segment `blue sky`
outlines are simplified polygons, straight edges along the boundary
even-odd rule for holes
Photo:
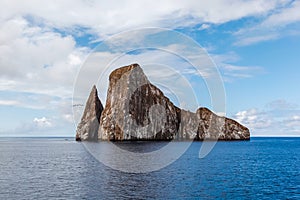
[[[200,44],[212,59],[221,74],[226,94],[226,116],[233,118],[250,128],[251,136],[272,136],[276,135],[291,136],[300,136],[300,96],[299,92],[300,78],[300,1],[280,0],[260,0],[254,1],[236,0],[222,1],[218,0],[206,1],[164,1],[159,4],[148,1],[69,1],[64,0],[57,2],[44,2],[28,1],[24,2],[0,1],[0,103],[1,117],[0,136],[74,136],[76,127],[73,118],[73,103],[84,103],[92,83],[88,78],[101,73],[108,75],[111,70],[121,65],[126,65],[138,61],[144,69],[151,81],[158,83],[168,96],[173,99],[175,88],[184,90],[184,82],[174,82],[174,71],[182,71],[189,64],[179,56],[187,55],[187,51],[183,51],[176,57],[169,52],[150,49],[128,53],[112,64],[105,74],[105,63],[114,60],[117,51],[114,45],[125,47],[143,45],[154,42],[162,48],[178,52],[183,49],[180,43],[172,44],[173,40],[160,33],[142,34],[132,31],[150,27],[162,28],[171,32],[184,34]],[[197,99],[201,105],[213,108],[203,77],[198,79],[188,75],[188,79],[197,91]],[[104,105],[108,80],[102,82],[98,80],[99,95]],[[77,99],[73,102],[74,83],[78,83],[81,88],[75,91]],[[80,109],[75,112],[75,122],[80,114]],[[92,66],[85,71],[81,69],[87,65]],[[116,39],[108,44],[109,38]]]

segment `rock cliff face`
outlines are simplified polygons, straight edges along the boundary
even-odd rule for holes
[[[108,89],[106,105],[100,120],[100,126],[98,134],[100,140],[142,140],[153,139],[162,140],[173,139],[178,129],[179,122],[178,115],[180,109],[174,106],[172,102],[157,88],[149,82],[149,81],[138,64],[135,64],[123,67],[116,70],[111,73],[109,79],[109,89]]]
[[[250,134],[249,129],[235,121],[231,119],[224,117],[219,116],[213,113],[213,112],[206,108],[200,108],[196,111],[197,119],[199,120],[199,124],[197,132],[199,139],[203,139],[205,138],[209,139],[230,140],[246,140],[250,139]]]
[[[94,141],[98,139],[98,131],[100,119],[101,114],[103,110],[103,107],[101,102],[98,97],[96,86],[93,86],[88,99],[86,103],[85,109],[80,123],[78,125],[76,133],[76,141],[87,140],[94,140]]]
[[[229,140],[247,140],[251,137],[248,129],[234,120],[218,116],[206,108],[199,108],[195,113],[178,108],[165,96],[162,91],[150,83],[138,64],[133,64],[114,70],[109,77],[109,85],[106,103],[104,110],[100,101],[97,95],[97,90],[94,86],[87,102],[85,110],[81,121],[78,126],[77,130],[76,139],[81,140],[140,140],[194,140],[212,139]]]

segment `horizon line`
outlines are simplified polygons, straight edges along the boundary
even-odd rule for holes
[[[32,136],[28,135],[24,136],[1,136],[0,134],[0,138],[75,138],[75,136]],[[253,138],[270,137],[276,138],[279,137],[277,138],[290,137],[300,137],[300,135],[257,135],[255,136],[250,136],[250,139]]]

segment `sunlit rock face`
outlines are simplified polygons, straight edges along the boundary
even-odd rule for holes
[[[99,100],[97,91],[96,86],[93,86],[92,90],[91,91],[84,110],[83,115],[80,122],[77,127],[76,135],[76,139],[77,141],[86,140],[94,140],[94,141],[98,139],[98,131],[100,119],[101,114],[103,110],[103,107],[101,101]]]
[[[161,90],[151,84],[138,64],[133,64],[115,70],[110,74],[106,105],[100,120],[100,126],[98,135],[100,140],[166,140],[173,139],[178,131],[180,121],[179,117],[180,109],[173,105],[173,103],[166,97],[164,95]]]
[[[106,104],[104,110],[100,101],[97,95],[97,91],[94,86],[92,90],[86,105],[82,119],[77,129],[76,139],[81,140],[110,140],[114,141],[125,140],[202,140],[207,139],[218,140],[249,140],[250,136],[249,129],[229,118],[218,116],[208,109],[201,107],[195,113],[178,108],[164,95],[162,91],[155,86],[151,84],[141,68],[137,63],[131,65],[122,67],[115,70],[109,75],[109,85],[107,93]]]

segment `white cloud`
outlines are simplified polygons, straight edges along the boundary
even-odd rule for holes
[[[14,2],[16,1],[3,0],[0,5],[1,10],[0,19],[6,20],[15,16],[29,16],[35,22],[62,29],[67,29],[78,26],[86,27],[92,31],[97,33],[103,36],[115,33],[124,30],[144,26],[159,26],[172,28],[185,26],[189,26],[201,23],[201,22],[219,24],[249,16],[260,15],[266,13],[280,5],[286,1],[278,0],[265,0],[253,1],[231,0],[227,1],[219,0],[204,1],[192,0],[183,1],[177,0],[167,0],[159,3],[148,0],[134,1],[130,0],[124,1],[79,1],[63,0],[55,3],[52,1],[43,2],[39,1]]]
[[[254,66],[241,66],[229,64],[223,63],[219,65],[220,68],[223,73],[224,77],[225,80],[230,82],[235,79],[238,78],[250,78],[254,76],[263,72],[263,68],[262,67]]]
[[[300,22],[300,11],[299,13],[300,7],[300,1],[293,1],[289,6],[285,7],[281,10],[279,12],[275,12],[268,17],[267,19],[262,22],[261,26],[264,26],[268,28],[281,26],[281,27],[291,23]]]
[[[31,120],[27,120],[22,122],[18,122],[18,124],[14,127],[3,127],[2,125],[2,131],[1,129],[0,134],[3,136],[11,137],[20,136],[39,136],[37,137],[45,136],[49,137],[58,136],[72,136],[75,131],[75,126],[74,128],[73,123],[68,122],[66,123],[65,119],[60,117],[57,115],[54,116],[48,117],[35,117],[35,118]]]
[[[287,126],[293,128],[295,127],[300,128],[300,115],[295,115],[291,117],[287,120]]]
[[[262,35],[247,36],[243,38],[239,38],[237,42],[234,43],[234,45],[241,46],[245,46],[258,43],[260,42],[272,40],[278,39],[280,37],[278,33],[270,33]]]
[[[1,0],[0,5],[0,90],[21,93],[16,99],[7,98],[0,101],[0,105],[9,106],[15,106],[56,111],[60,116],[57,120],[71,121],[72,110],[71,101],[74,80],[81,65],[91,49],[80,47],[72,35],[78,36],[82,34],[91,33],[95,38],[100,40],[120,31],[137,28],[157,26],[167,28],[174,28],[197,25],[202,23],[202,30],[213,24],[220,24],[250,16],[265,15],[280,6],[286,4],[286,1],[278,0],[265,0],[253,1],[233,0],[225,1],[221,0],[203,1],[194,0],[186,1],[163,1],[159,3],[151,1],[85,1],[62,0],[58,2],[48,1],[17,1]],[[106,65],[101,65],[114,58],[116,54],[109,52],[99,52],[94,54],[94,59],[89,60],[91,67],[82,73],[84,78],[78,83],[82,85],[82,97],[86,97],[92,84],[95,84],[94,80],[85,78],[98,75],[100,71],[105,69]],[[155,60],[167,60],[171,57],[162,57],[149,53],[139,58],[135,55],[131,55],[117,63],[116,67],[138,61],[141,65],[151,63]],[[247,76],[254,68],[247,66],[234,66],[230,60],[222,62],[224,72],[230,72],[230,76]],[[36,118],[33,123],[54,127],[54,119],[42,118]],[[100,85],[100,96],[105,96],[107,83]],[[204,67],[200,74],[204,77],[208,77],[211,72]],[[153,72],[153,76],[167,77],[170,73],[157,73]],[[139,37],[132,35],[136,40],[124,41],[140,43]],[[188,69],[184,73],[192,74],[196,72]],[[179,67],[178,62],[168,62],[175,66]],[[32,131],[34,127],[30,125],[27,131]],[[187,55],[183,47],[181,55]],[[106,60],[98,60],[100,54]],[[182,47],[173,46],[174,50]],[[20,127],[20,131],[26,130]]]
[[[67,121],[68,122],[73,123],[74,122],[73,117],[73,115],[71,114],[64,114],[63,117],[63,119]]]
[[[272,102],[271,102],[266,105],[266,109],[262,110],[256,109],[251,109],[237,112],[233,117],[235,119],[249,128],[252,136],[258,136],[263,135],[268,136],[284,135],[295,136],[299,135],[300,125],[300,110],[298,110],[293,106],[292,110],[290,106],[286,107],[288,105],[295,105],[282,100],[281,101],[277,100]],[[284,105],[286,106],[278,108],[278,104]],[[275,106],[269,106],[275,104]]]
[[[266,113],[259,111],[256,109],[249,109],[251,110],[247,110],[241,111],[235,114],[234,117],[235,119],[248,127],[253,130],[259,129],[263,129],[268,128],[270,127],[272,123],[271,119],[269,119]]]
[[[52,127],[52,124],[50,120],[45,117],[41,117],[43,118],[34,118],[33,121],[37,127],[44,128]]]
[[[0,42],[0,74],[1,90],[8,90],[37,93],[63,97],[67,94],[71,93],[73,81],[77,71],[81,63],[87,52],[86,48],[77,48],[75,40],[70,36],[63,36],[58,33],[47,30],[49,29],[31,25],[23,18],[15,18],[5,22],[5,23],[0,24],[0,32],[3,36]]]
[[[14,1],[1,1],[0,24],[0,74],[1,90],[10,90],[58,96],[64,98],[71,95],[72,87],[73,82],[78,70],[89,50],[84,48],[77,47],[76,41],[67,33],[72,33],[84,26],[84,31],[90,31],[104,37],[117,32],[142,26],[160,26],[174,28],[204,22],[203,28],[207,28],[209,23],[222,23],[248,16],[253,16],[258,14],[265,13],[281,5],[281,1],[248,1],[232,0],[229,2],[220,1],[216,0],[212,1],[187,1],[183,2],[165,1],[159,6],[151,1],[140,1],[136,2],[130,1],[113,2],[89,1],[70,1],[66,0],[55,4],[51,2],[28,1],[15,3]],[[54,31],[53,28],[58,29],[67,34],[66,36]],[[208,75],[203,69],[202,75]],[[225,10],[231,10],[231,12],[222,12]],[[146,6],[148,9],[139,9]]]
[[[0,106],[12,106],[19,105],[19,102],[14,100],[0,100]]]
[[[210,28],[210,25],[208,24],[203,24],[197,29],[201,31],[202,30],[204,30]]]
[[[267,14],[260,22],[253,25],[249,27],[245,27],[234,33],[237,38],[237,40],[234,44],[238,46],[244,46],[254,44],[265,41],[274,40],[283,37],[287,35],[300,35],[299,31],[299,26],[287,28],[286,27],[300,22],[300,1],[283,1],[283,4],[273,11]]]
[[[242,66],[234,64],[231,63],[237,63],[240,59],[240,57],[234,52],[228,52],[230,53],[218,54],[213,54],[211,55],[214,60],[214,61],[221,71],[223,80],[227,82],[232,82],[237,79],[246,78],[250,78],[254,76],[255,75],[260,74],[264,72],[263,68],[259,66]]]
[[[282,4],[282,1],[248,1],[232,0],[229,2],[220,1],[216,0],[212,1],[180,1],[176,2],[172,1],[164,1],[163,5],[158,6],[150,1],[140,1],[136,2],[130,1],[115,2],[87,1],[70,1],[66,0],[55,4],[51,2],[28,1],[15,3],[14,1],[1,1],[0,28],[0,47],[1,85],[2,89],[50,94],[60,96],[70,95],[71,87],[79,66],[89,50],[76,47],[76,42],[72,36],[63,36],[59,33],[53,31],[53,28],[59,29],[67,34],[76,31],[76,27],[85,27],[84,31],[90,30],[92,32],[104,37],[117,32],[142,26],[160,26],[174,28],[204,22],[202,28],[207,28],[209,23],[214,23],[218,24],[248,16],[253,16],[259,14],[266,13]],[[9,80],[10,84],[2,85]],[[231,10],[231,12],[222,12],[225,10]],[[139,9],[146,6],[148,9]]]
[[[293,116],[292,119],[295,120],[300,121],[300,116]]]

